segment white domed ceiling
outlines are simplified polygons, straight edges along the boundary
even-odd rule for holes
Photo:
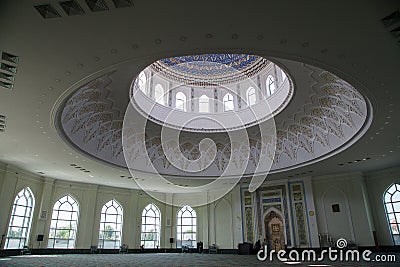
[[[281,112],[289,103],[294,93],[293,83],[284,70],[274,63],[260,56],[240,54],[204,54],[169,58],[158,60],[143,70],[133,82],[130,94],[131,102],[135,109],[149,120],[164,126],[186,131],[207,133],[224,132],[241,129],[248,128],[267,120]]]
[[[162,174],[171,175],[212,177],[221,175],[230,161],[238,171],[244,169],[244,174],[258,173],[257,166],[260,162],[260,155],[266,155],[272,163],[271,172],[277,172],[302,166],[327,158],[341,151],[357,141],[368,128],[371,118],[370,102],[350,84],[331,73],[317,67],[303,64],[299,62],[274,58],[273,61],[283,68],[293,82],[295,93],[288,106],[272,119],[260,123],[273,123],[276,127],[273,135],[260,137],[260,125],[246,127],[249,145],[245,147],[239,143],[231,143],[228,134],[223,132],[208,133],[181,131],[179,140],[180,150],[171,152],[185,155],[186,159],[194,161],[200,157],[201,153],[199,145],[204,138],[211,138],[216,146],[216,153],[211,163],[196,162],[208,167],[197,173],[186,170],[185,162],[179,162],[180,158],[177,154],[175,163],[165,156],[161,135],[162,127],[159,123],[148,121],[144,132],[140,130],[130,129],[124,133],[126,154],[129,162],[136,162],[137,171],[150,172],[155,170]],[[122,84],[129,84],[138,74],[130,74],[130,62],[125,63],[105,71],[77,87],[75,91],[66,97],[58,112],[58,130],[64,140],[83,154],[106,163],[126,168],[127,164],[124,155],[123,140],[124,115],[129,103],[129,86],[115,86]],[[246,68],[263,60],[238,54],[236,60],[244,60],[240,68]],[[191,62],[185,62],[187,69],[179,69],[179,71],[190,72],[191,77],[198,75],[198,70],[192,72]],[[157,62],[173,66],[174,62],[166,59]],[[133,116],[142,117],[141,112],[131,109]],[[177,57],[176,61],[182,63],[183,58]],[[121,79],[125,79],[126,83],[121,83]],[[212,58],[212,54],[206,56]]]

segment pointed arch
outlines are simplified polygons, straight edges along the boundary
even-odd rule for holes
[[[400,184],[394,183],[388,187],[384,193],[383,198],[388,224],[393,241],[394,245],[400,245]]]
[[[196,247],[197,233],[197,216],[196,211],[191,207],[185,204],[177,213],[177,241],[176,243],[178,248],[183,246]]]
[[[156,102],[162,105],[165,105],[164,97],[165,93],[163,86],[159,84],[158,83],[155,87],[154,92],[154,97]]]
[[[159,208],[154,204],[150,203],[143,210],[142,215],[142,219],[141,240],[141,244],[146,248],[157,248],[160,244],[160,234],[161,214]]]
[[[20,249],[28,243],[30,230],[31,228],[32,218],[35,202],[34,196],[30,188],[26,187],[19,192],[16,196],[13,205],[12,213],[10,218],[4,249]]]
[[[209,97],[205,95],[201,95],[203,96],[200,96],[199,101],[199,112],[206,113],[210,112],[209,103]]]
[[[234,103],[232,94],[228,93],[223,97],[223,103],[224,111],[230,111],[234,110]]]
[[[250,106],[254,105],[256,102],[256,91],[254,87],[249,87],[246,93],[247,99],[247,105]]]
[[[71,195],[67,195],[62,197],[56,201],[53,207],[52,216],[50,227],[48,243],[48,248],[64,248],[71,249],[75,248],[75,244],[77,233],[78,225],[79,209],[79,205],[77,201]]]
[[[123,209],[120,203],[114,199],[112,199],[103,205],[101,212],[99,234],[99,245],[98,243],[99,248],[112,249],[117,249],[120,247],[122,238],[123,214]]]
[[[147,77],[144,71],[140,72],[140,73],[138,77],[138,86],[141,91],[146,94],[147,94],[147,90],[146,85],[147,81]]]
[[[186,95],[182,92],[178,92],[175,97],[175,105],[176,109],[183,110],[181,111],[186,111]]]
[[[272,95],[275,91],[276,86],[275,85],[275,81],[272,75],[269,75],[266,80],[266,82],[267,96],[268,96]]]

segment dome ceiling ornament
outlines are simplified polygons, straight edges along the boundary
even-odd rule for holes
[[[262,71],[247,79],[246,87],[255,87],[256,102],[249,101],[252,90],[238,91],[244,80],[232,85],[220,84],[219,92],[214,86],[209,88],[181,83],[160,74],[160,80],[146,78],[145,83],[151,89],[144,93],[136,78],[129,92],[131,101],[122,106],[112,95],[114,78],[120,70],[115,70],[104,74],[83,85],[71,94],[60,109],[59,115],[60,125],[59,130],[64,139],[84,154],[107,163],[129,169],[134,177],[140,177],[142,173],[153,178],[136,180],[139,186],[152,196],[158,198],[156,191],[175,193],[179,197],[169,200],[169,204],[176,205],[187,204],[187,198],[182,196],[189,194],[193,199],[193,206],[203,205],[209,200],[204,198],[204,192],[213,192],[221,197],[235,186],[242,176],[253,177],[249,188],[254,191],[264,180],[269,172],[279,172],[310,164],[331,156],[345,149],[360,138],[368,127],[371,120],[371,108],[368,100],[350,84],[331,73],[320,68],[288,60],[278,60],[288,70],[282,73],[281,82],[288,84],[294,97],[276,114],[269,110],[271,116],[264,120],[258,120],[256,105],[261,102],[268,110],[273,105],[263,101],[279,94],[264,95],[268,81],[268,75],[262,75]],[[205,89],[211,92],[210,98],[218,104],[210,103],[213,112],[223,118],[232,112],[244,127],[232,128],[229,120],[213,118],[225,131],[192,131],[184,128],[191,120],[183,119],[180,127],[168,125],[169,120],[179,121],[185,112],[193,117],[212,118],[211,107],[207,114],[195,109],[199,103],[199,91],[202,95]],[[150,111],[161,106],[168,111],[164,120],[155,120],[151,113],[145,114],[135,103],[135,93],[150,102]],[[232,71],[233,66],[246,69],[257,60],[243,55],[236,57],[221,57],[217,55],[211,60],[232,60],[231,68],[223,67]],[[185,65],[182,70],[197,60],[212,56],[206,55],[202,57],[181,57],[156,61],[171,66]],[[207,183],[194,187],[183,187],[172,182],[168,177],[183,177],[193,179],[208,179]],[[234,110],[224,111],[217,108],[225,104],[220,91],[236,94]],[[186,110],[178,105],[170,95],[188,86]],[[168,85],[177,84],[165,91],[162,101],[156,99],[154,88],[160,81],[168,81]],[[242,109],[249,109],[258,123],[247,125],[239,115]],[[301,93],[293,94],[294,84],[297,90],[308,90],[307,94]],[[275,74],[277,89],[279,93],[279,77]],[[241,64],[234,63],[246,59]],[[197,75],[198,69],[191,74]],[[197,69],[204,68],[203,63]]]
[[[234,83],[255,75],[264,69],[270,62],[266,59],[255,55],[241,54],[202,54],[200,55],[192,55],[162,59],[155,62],[150,66],[151,69],[168,79],[170,79],[180,83],[202,86],[218,85],[225,84]]]

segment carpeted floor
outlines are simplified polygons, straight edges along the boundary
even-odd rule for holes
[[[25,267],[51,267],[55,266],[60,267],[106,267],[139,266],[147,267],[152,266],[245,266],[286,266],[290,265],[299,266],[400,266],[400,253],[395,254],[397,263],[355,262],[330,262],[308,263],[284,263],[276,260],[272,262],[268,261],[263,262],[259,261],[255,255],[203,254],[165,254],[95,254],[91,255],[85,254],[59,255],[29,255],[0,258],[0,267],[12,266]]]

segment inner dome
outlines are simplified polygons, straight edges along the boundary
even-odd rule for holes
[[[159,124],[189,131],[206,132],[219,132],[249,127],[273,117],[285,108],[293,95],[293,84],[290,78],[281,67],[267,59],[256,55],[240,54],[201,54],[166,58],[156,61],[144,69],[133,81],[130,94],[132,104],[143,116]]]

